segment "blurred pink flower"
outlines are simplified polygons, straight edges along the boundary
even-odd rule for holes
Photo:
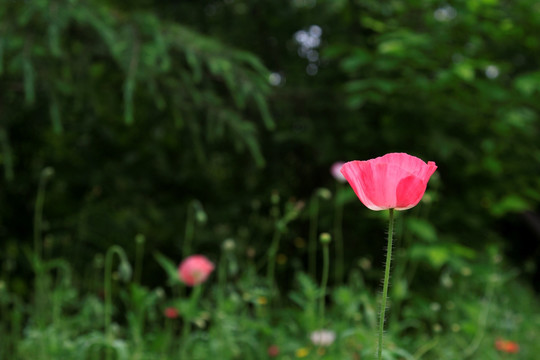
[[[365,161],[352,161],[345,163],[341,169],[341,172],[347,180],[362,203],[370,209],[376,211],[388,209],[405,210],[413,207],[418,204],[425,192],[428,181],[437,168],[436,164],[431,161],[427,163],[416,157],[403,153],[390,153],[380,157]]]
[[[199,255],[192,255],[183,260],[178,269],[179,275],[180,280],[189,286],[194,286],[202,283],[206,281],[206,280],[214,269],[214,264],[208,260],[205,256]]]
[[[179,315],[179,313],[177,309],[173,307],[168,307],[164,310],[164,314],[167,318],[172,319],[174,319],[178,317]]]
[[[340,171],[345,162],[336,162],[331,166],[330,171],[332,175],[337,181],[341,182],[345,182],[347,181],[346,179]]]

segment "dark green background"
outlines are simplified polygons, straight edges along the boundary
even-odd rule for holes
[[[269,212],[271,194],[277,190],[283,202],[303,200],[307,203],[301,217],[290,225],[281,249],[292,260],[289,267],[301,267],[306,255],[292,245],[296,236],[307,238],[310,198],[318,187],[336,188],[328,169],[334,161],[362,160],[399,150],[437,163],[439,169],[427,188],[431,202],[428,214],[425,204],[407,213],[424,219],[413,233],[442,251],[442,264],[418,250],[429,271],[452,266],[452,259],[463,257],[471,261],[490,246],[501,246],[531,282],[538,284],[538,236],[540,189],[539,111],[540,107],[540,6],[537,1],[467,0],[448,4],[439,1],[301,0],[156,1],[10,0],[0,2],[0,207],[0,250],[4,276],[16,274],[18,292],[27,292],[23,279],[30,274],[23,250],[32,244],[34,205],[41,170],[50,165],[56,173],[48,182],[44,212],[47,257],[67,257],[82,272],[95,256],[116,242],[133,255],[134,237],[140,232],[148,238],[146,282],[159,283],[162,275],[151,255],[156,249],[179,261],[188,203],[199,199],[209,217],[207,223],[197,225],[194,249],[216,257],[223,239],[234,237],[241,248],[255,247],[261,257],[271,241],[272,225],[261,217]],[[347,253],[346,270],[364,255],[380,265],[384,221],[343,189],[340,199],[345,205],[344,231]],[[310,60],[299,56],[295,33],[316,24],[322,31],[316,75],[305,73]],[[322,201],[320,231],[332,231],[332,203]],[[279,73],[286,80],[276,87],[268,82],[271,72]]]

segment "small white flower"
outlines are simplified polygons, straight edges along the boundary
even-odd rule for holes
[[[330,346],[335,340],[336,336],[335,332],[334,332],[330,330],[323,329],[312,332],[310,336],[310,339],[314,345],[323,346]]]

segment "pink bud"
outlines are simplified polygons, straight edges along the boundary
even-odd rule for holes
[[[179,313],[177,309],[173,307],[168,307],[164,310],[164,314],[167,318],[172,319],[176,319],[179,315]]]
[[[277,357],[279,355],[280,351],[279,347],[276,345],[273,345],[269,346],[267,351],[269,356],[272,357]]]
[[[345,162],[336,162],[331,166],[330,171],[332,175],[337,181],[342,182],[346,182],[346,179],[340,171]]]

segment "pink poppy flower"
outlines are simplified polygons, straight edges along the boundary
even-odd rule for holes
[[[425,192],[428,181],[437,168],[436,164],[431,161],[427,163],[416,157],[403,153],[390,153],[380,157],[365,161],[352,161],[345,163],[341,169],[341,172],[347,180],[362,203],[370,209],[376,211],[388,209],[403,210],[409,209],[418,204]]]
[[[178,269],[180,280],[189,286],[193,286],[197,285],[206,281],[206,280],[214,269],[214,264],[205,257],[201,255],[192,255],[183,260]]]
[[[346,179],[340,171],[345,162],[336,162],[331,166],[330,171],[332,175],[337,181],[341,182],[345,182],[347,181]]]
[[[172,319],[174,319],[178,318],[179,314],[178,310],[176,308],[172,307],[168,307],[164,310],[164,314],[167,318]]]

